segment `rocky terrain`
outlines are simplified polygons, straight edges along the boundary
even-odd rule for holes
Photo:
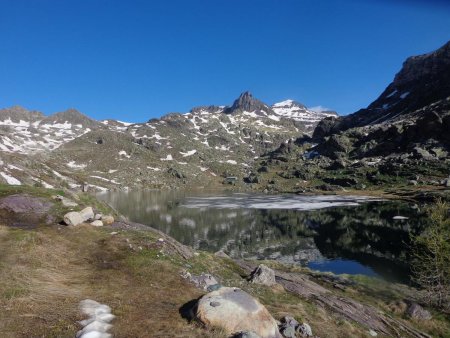
[[[303,136],[283,144],[276,150],[258,159],[255,170],[247,177],[247,181],[255,184],[256,188],[277,191],[307,191],[312,189],[329,190],[341,190],[345,188],[365,189],[382,186],[399,186],[450,187],[450,153],[450,42],[433,53],[408,58],[394,80],[378,98],[366,108],[348,116],[336,117],[328,117],[320,121],[312,136]]]
[[[153,187],[205,186],[221,184],[225,176],[236,176],[241,181],[248,173],[256,158],[277,148],[281,144],[304,134],[311,134],[313,129],[322,118],[329,116],[338,116],[333,112],[316,112],[308,109],[302,104],[289,100],[269,106],[245,92],[230,106],[209,106],[195,107],[187,114],[172,113],[145,123],[132,124],[113,120],[96,121],[73,109],[49,116],[19,107],[0,110],[0,181],[11,184],[41,185],[48,188],[55,187],[100,190],[138,186]]]

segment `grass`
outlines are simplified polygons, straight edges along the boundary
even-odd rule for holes
[[[222,285],[239,287],[259,299],[277,320],[288,314],[311,326],[315,335],[322,337],[362,337],[368,334],[365,329],[286,291],[281,286],[269,287],[249,283],[243,278],[245,272],[230,259],[218,257],[210,253],[200,252],[189,260],[185,260],[159,240],[160,235],[151,231],[119,230],[107,227],[97,228],[86,225],[76,227],[54,226],[39,226],[30,230],[0,226],[0,337],[73,337],[80,328],[77,322],[82,319],[77,306],[81,300],[88,298],[110,305],[116,317],[112,333],[117,337],[224,337],[225,333],[217,328],[205,328],[195,323],[190,323],[179,314],[183,306],[204,294],[180,276],[183,269],[195,274],[209,273],[215,276]],[[375,305],[396,317],[402,317],[402,312],[396,310],[395,303],[409,296],[407,289],[400,287],[391,287],[367,277],[352,277],[356,284],[345,291],[333,290],[331,285],[323,284],[334,292],[339,292],[366,303]],[[449,332],[449,318],[436,314],[432,321],[412,323],[417,327],[430,332],[437,337],[445,337]],[[26,192],[36,196],[49,197],[55,193],[37,188],[6,189],[0,186],[2,193]],[[82,195],[78,200],[80,206],[93,205],[101,211],[113,212],[89,195]],[[309,274],[312,279],[316,277],[305,269],[286,266],[272,262],[263,262],[273,268],[285,271]],[[64,209],[57,209],[56,213],[62,213]],[[112,236],[111,231],[119,232]]]

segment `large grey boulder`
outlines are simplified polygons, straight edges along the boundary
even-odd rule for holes
[[[84,222],[84,220],[82,216],[81,216],[79,212],[70,212],[66,214],[65,214],[63,219],[65,224],[71,226],[76,226]]]
[[[250,280],[252,283],[265,285],[268,286],[272,286],[276,284],[275,276],[275,272],[264,264],[260,264],[252,273],[250,277]]]
[[[281,338],[276,321],[259,301],[244,291],[238,288],[223,287],[218,290],[211,292],[205,295],[198,301],[196,315],[197,319],[205,325],[209,327],[218,327],[223,329],[229,336],[241,332],[252,332],[263,338]]]

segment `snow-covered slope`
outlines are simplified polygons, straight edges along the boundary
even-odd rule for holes
[[[270,106],[253,97],[250,92],[245,92],[230,106],[203,106],[194,108],[187,114],[172,113],[145,123],[129,123],[113,120],[95,121],[73,109],[49,116],[16,107],[0,110],[0,159],[5,164],[12,164],[21,170],[0,165],[0,182],[31,184],[38,183],[48,186],[66,185],[80,188],[85,181],[98,190],[136,185],[154,186],[186,184],[195,180],[202,184],[209,180],[220,180],[223,175],[243,176],[251,169],[254,159],[277,148],[282,143],[311,131],[321,116],[306,109],[300,111],[300,105],[293,102]]]
[[[337,116],[337,113],[332,111],[327,111],[319,112],[309,109],[304,105],[293,100],[286,100],[272,105],[272,109],[277,115],[297,121],[304,123],[307,128],[311,128],[315,126],[319,121],[326,117],[331,116]]]
[[[0,110],[0,150],[6,152],[28,154],[43,151],[50,151],[56,149],[63,144],[68,142],[100,126],[98,122],[94,121],[74,110],[58,113],[48,117],[36,112],[31,112],[19,107],[11,107],[13,108]]]

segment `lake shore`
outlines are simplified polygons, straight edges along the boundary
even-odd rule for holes
[[[58,224],[69,209],[51,198],[56,194],[64,194],[78,204],[78,208],[89,206],[105,214],[111,213],[119,220],[119,215],[107,205],[86,194],[71,194],[43,189],[22,187],[1,187],[0,197],[21,194],[39,198],[52,205],[40,222],[25,222],[34,218],[31,210],[21,216],[10,212],[2,215],[3,223],[0,227],[1,252],[3,256],[0,273],[1,298],[0,331],[7,337],[45,336],[50,337],[73,337],[80,328],[78,321],[83,319],[78,309],[79,302],[88,298],[109,305],[116,316],[111,332],[117,337],[226,337],[221,330],[187,322],[180,313],[185,306],[205,293],[181,276],[187,271],[193,275],[209,272],[223,285],[241,288],[264,304],[275,319],[290,315],[310,325],[315,335],[321,337],[367,337],[375,322],[359,323],[357,317],[351,318],[340,310],[337,301],[343,298],[349,304],[361,304],[364,309],[375,309],[384,319],[389,318],[388,333],[377,327],[379,337],[388,336],[398,330],[404,336],[418,336],[421,332],[443,337],[450,333],[450,324],[448,318],[431,310],[434,318],[430,320],[410,319],[405,314],[406,301],[418,301],[419,291],[401,284],[392,284],[368,277],[354,276],[335,276],[331,274],[315,273],[310,270],[269,261],[263,262],[276,271],[277,286],[266,286],[249,283],[247,279],[252,269],[260,262],[238,261],[201,251],[194,251],[157,230],[141,225],[124,221],[116,222],[109,226],[96,227],[86,224],[73,227]],[[316,290],[312,298],[299,286]],[[20,225],[14,224],[16,217],[20,218]]]

